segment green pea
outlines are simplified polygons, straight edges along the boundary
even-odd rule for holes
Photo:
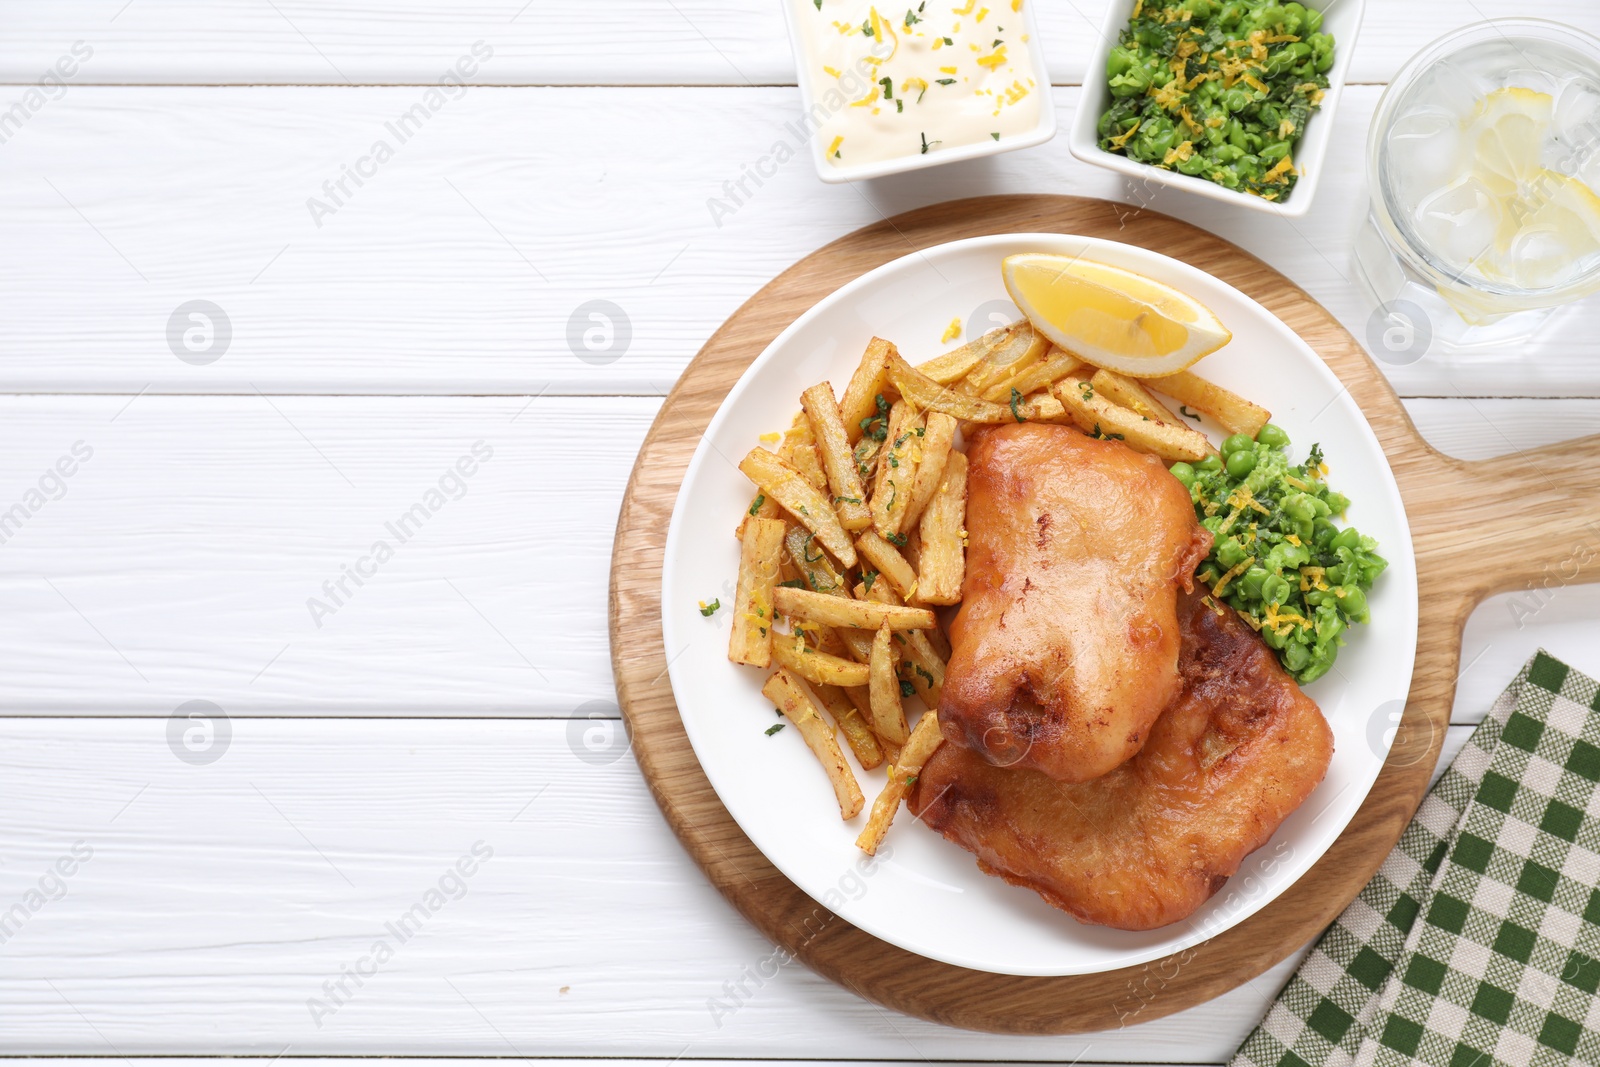
[[[1215,472],[1222,469],[1223,462],[1220,456],[1214,455],[1209,455],[1198,464],[1198,469],[1205,472]]]
[[[1262,594],[1261,592],[1263,583],[1270,575],[1267,570],[1259,566],[1251,566],[1241,578],[1239,588],[1244,597],[1251,600],[1259,600]]]
[[[1341,514],[1348,509],[1350,503],[1349,498],[1342,494],[1333,492],[1329,492],[1326,497],[1326,502],[1331,514]]]
[[[1196,477],[1196,473],[1193,467],[1185,462],[1176,462],[1169,468],[1169,472],[1186,487],[1193,487]]]
[[[1256,435],[1256,442],[1277,449],[1287,448],[1290,443],[1290,438],[1284,430],[1272,423],[1265,423]]]
[[[1290,672],[1297,672],[1309,665],[1311,658],[1311,653],[1304,644],[1293,643],[1284,648],[1283,663]]]
[[[1315,516],[1314,498],[1302,493],[1296,493],[1286,498],[1283,502],[1284,511],[1295,521],[1309,521],[1314,520]]]
[[[1214,547],[1219,562],[1225,567],[1231,569],[1244,561],[1249,555],[1247,550],[1235,539],[1230,537],[1223,540]]]
[[[1288,642],[1288,636],[1280,634],[1270,627],[1264,627],[1259,633],[1265,643],[1275,650],[1282,650]]]
[[[1268,604],[1282,605],[1291,594],[1292,588],[1287,580],[1280,575],[1270,574],[1262,583],[1262,598]]]
[[[1332,657],[1322,660],[1316,660],[1305,669],[1296,675],[1296,680],[1302,685],[1308,685],[1322,677],[1333,665]]]
[[[1234,452],[1242,450],[1251,450],[1254,442],[1249,436],[1242,434],[1234,434],[1226,439],[1221,446],[1221,451],[1224,456],[1228,456]]]
[[[1330,547],[1335,550],[1343,548],[1353,550],[1359,548],[1360,542],[1360,535],[1356,528],[1348,527],[1341,531],[1333,538]]]
[[[1253,450],[1236,450],[1226,456],[1226,469],[1229,476],[1236,479],[1245,479],[1256,468],[1257,458]]]
[[[1331,542],[1338,531],[1332,523],[1322,518],[1317,518],[1313,524],[1313,543],[1320,549],[1326,549],[1331,547]]]
[[[1313,9],[1308,9],[1306,15],[1305,26],[1308,31],[1315,33],[1321,29],[1325,17],[1321,11]]]
[[[1369,616],[1367,597],[1363,590],[1356,586],[1346,585],[1339,587],[1345,594],[1340,598],[1340,604],[1347,615],[1358,621],[1366,621]]]

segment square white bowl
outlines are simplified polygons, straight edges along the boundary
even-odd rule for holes
[[[1302,0],[1305,6],[1325,12],[1322,30],[1335,38],[1335,62],[1328,74],[1330,84],[1319,109],[1312,114],[1292,156],[1300,176],[1287,202],[1279,203],[1226,188],[1208,180],[1142,163],[1100,148],[1097,126],[1112,101],[1106,71],[1108,57],[1131,19],[1136,0],[1110,0],[1101,33],[1101,39],[1086,74],[1082,98],[1069,135],[1069,151],[1081,161],[1113,170],[1127,177],[1187,191],[1204,197],[1287,218],[1303,217],[1310,210],[1325,167],[1336,109],[1340,100],[1365,9],[1366,0]]]
[[[1041,97],[1038,123],[1031,130],[996,141],[986,141],[960,147],[852,166],[834,166],[828,163],[823,146],[815,135],[810,137],[810,152],[817,174],[823,182],[834,184],[850,182],[999,154],[1036,146],[1053,138],[1058,129],[1051,93],[1051,85],[1035,13],[1035,0],[1023,4],[1021,13],[1028,37],[1034,80]],[[824,87],[816,85],[813,72],[814,63],[805,51],[804,36],[796,21],[797,0],[780,0],[790,38],[804,114],[810,113]]]

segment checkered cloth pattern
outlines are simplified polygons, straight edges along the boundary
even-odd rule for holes
[[[1379,872],[1322,938],[1229,1067],[1382,1067],[1423,1063],[1429,1067],[1536,1067],[1600,1061],[1600,788],[1600,685],[1540,651],[1522,670],[1433,789]]]

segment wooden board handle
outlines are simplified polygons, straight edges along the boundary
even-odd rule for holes
[[[1600,434],[1537,449],[1517,452],[1490,461],[1468,462],[1444,459],[1436,484],[1424,490],[1437,496],[1439,507],[1420,507],[1408,498],[1408,511],[1415,519],[1419,569],[1441,568],[1447,582],[1465,592],[1469,610],[1485,597],[1508,591],[1547,589],[1600,579]]]

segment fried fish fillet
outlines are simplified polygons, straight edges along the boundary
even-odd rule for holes
[[[1215,607],[1199,594],[1188,594],[1181,603],[1183,692],[1155,724],[1140,754],[1097,781],[1068,785],[1031,770],[997,768],[962,746],[944,743],[922,769],[910,798],[911,809],[930,827],[977,855],[981,870],[1038,892],[1046,901],[1086,923],[1144,931],[1182,920],[1201,906],[1314,790],[1326,774],[1332,755],[1332,734],[1322,714],[1230,607]]]
[[[1026,423],[981,428],[969,440],[968,547],[962,605],[950,632],[953,650],[938,711],[944,735],[999,766],[1033,768],[1061,781],[1078,782],[1102,776],[1139,751],[1150,725],[1179,692],[1176,599],[1210,549],[1211,535],[1198,525],[1187,491],[1154,456],[1138,454],[1118,441],[1095,439],[1067,426]]]

